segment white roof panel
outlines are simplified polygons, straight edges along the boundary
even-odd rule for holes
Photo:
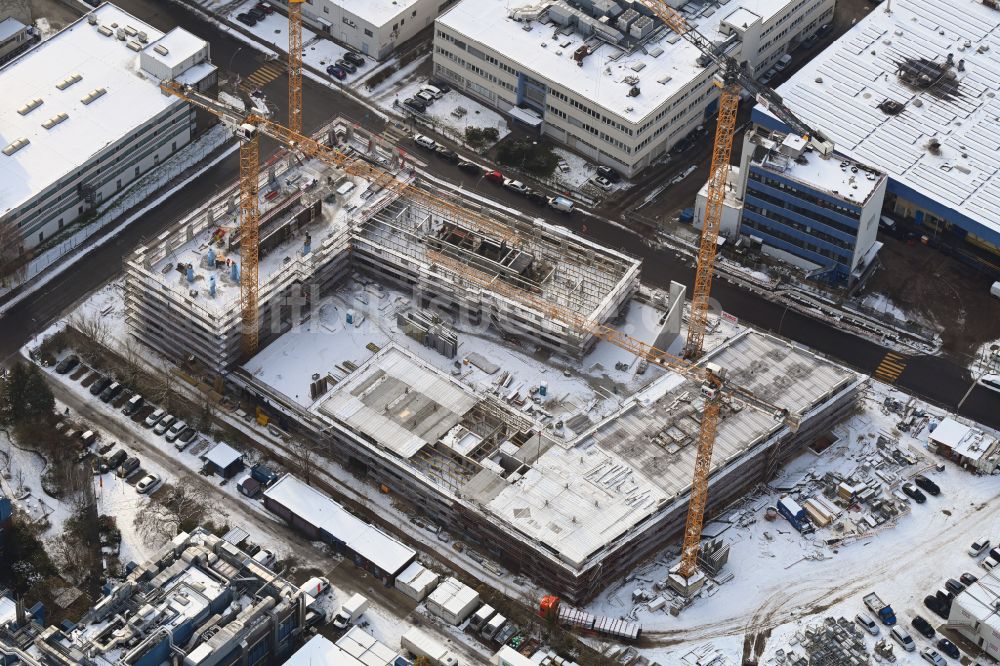
[[[23,30],[26,26],[16,19],[12,17],[9,17],[0,22],[0,41],[4,40]]]
[[[217,465],[219,468],[224,469],[241,459],[241,453],[224,443],[219,443],[203,456],[203,459]]]
[[[340,504],[291,475],[286,475],[265,491],[264,495],[274,500],[310,524],[327,532],[384,571],[394,576],[414,559],[416,552],[387,534],[347,512]]]
[[[950,448],[955,448],[970,434],[971,428],[949,417],[945,419],[929,434],[929,438]]]

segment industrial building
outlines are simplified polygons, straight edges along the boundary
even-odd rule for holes
[[[15,57],[39,40],[36,32],[12,16],[0,20],[0,65]]]
[[[641,3],[610,0],[565,0],[511,3],[503,0],[465,0],[444,13],[435,23],[433,73],[473,97],[592,160],[630,176],[649,165],[704,122],[717,103],[719,93],[712,81],[719,68],[705,59],[701,51],[662,24]],[[672,4],[709,39],[759,75],[833,16],[834,1],[750,0],[718,3],[693,0]]]
[[[214,83],[216,73],[210,62],[208,44],[179,27],[164,34],[108,2],[104,3],[44,42],[0,67],[0,88],[3,92],[0,121],[5,133],[0,161],[0,225],[11,225],[19,231],[21,253],[37,247],[79,221],[188,143],[195,132],[195,111],[187,104],[160,92],[158,80],[165,77],[201,87]]]
[[[996,570],[992,569],[981,575],[978,581],[974,582],[955,597],[951,604],[946,626],[957,631],[967,639],[994,658],[1000,659],[1000,576]]]
[[[302,167],[282,159],[262,172],[259,281],[259,337],[264,347],[310,311],[312,304],[336,288],[352,270],[411,291],[416,303],[473,326],[494,324],[558,353],[580,355],[593,345],[593,336],[578,336],[564,325],[510,299],[497,298],[490,290],[464,284],[453,270],[446,270],[426,253],[431,250],[535,293],[540,298],[602,324],[616,316],[638,287],[639,260],[579,238],[564,229],[539,222],[526,223],[510,218],[501,219],[492,231],[479,230],[465,215],[430,209],[417,200],[310,161]],[[196,359],[210,374],[226,372],[239,361],[242,326],[239,304],[239,231],[235,187],[220,194],[176,226],[135,250],[126,260],[126,316],[132,333],[144,343],[177,362]],[[357,148],[368,145],[364,138],[346,138],[346,123],[334,121],[331,132]]]
[[[307,0],[302,5],[302,15],[305,23],[319,32],[328,35],[340,43],[375,59],[382,60],[391,56],[396,48],[416,35],[431,24],[444,8],[448,7],[455,0]],[[280,0],[284,5],[288,0]]]
[[[1000,13],[993,2],[954,0],[894,0],[878,6],[777,90],[802,120],[826,133],[835,143],[839,152],[888,174],[887,208],[897,223],[911,224],[933,244],[941,245],[966,262],[1000,275],[1000,225],[996,212],[1000,197],[1000,154],[997,150],[997,39],[1000,35]],[[770,128],[785,129],[759,105],[753,109],[753,121]]]
[[[30,666],[98,666],[108,664],[158,665],[165,663],[182,663],[188,666],[212,666],[237,663],[255,665],[281,662],[297,645],[307,628],[321,619],[323,613],[309,609],[314,600],[295,585],[262,566],[231,543],[197,527],[192,533],[180,533],[150,560],[132,569],[122,582],[110,583],[104,594],[78,622],[46,627],[35,621],[15,621],[0,628],[0,663]]]
[[[853,285],[866,277],[875,265],[875,258],[882,244],[876,239],[888,177],[876,170],[840,154],[823,156],[806,146],[801,137],[755,128],[746,132],[740,165],[731,167],[723,207],[721,234],[733,241],[742,236],[760,243],[764,252],[804,269],[810,277],[835,284]],[[695,223],[700,225],[704,220],[708,183],[698,194],[695,209]]]
[[[964,424],[952,417],[946,417],[928,435],[928,443],[938,454],[951,459],[967,469],[984,474],[993,474],[1000,465],[1000,441],[995,437],[977,428]]]

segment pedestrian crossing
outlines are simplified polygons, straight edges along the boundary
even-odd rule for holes
[[[906,366],[906,359],[902,355],[892,352],[888,352],[877,367],[874,373],[875,378],[888,383],[893,383],[897,380],[904,370]]]
[[[250,91],[261,88],[285,73],[285,67],[280,63],[275,61],[263,65],[250,75],[244,78],[241,87],[248,91]]]

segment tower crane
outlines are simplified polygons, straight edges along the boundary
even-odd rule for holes
[[[288,0],[288,80],[289,84],[288,97],[288,128],[295,133],[301,133],[302,127],[302,60],[303,56],[302,47],[302,0]]]
[[[757,102],[769,110],[822,155],[830,155],[835,144],[820,132],[809,127],[784,105],[782,98],[776,91],[757,82],[742,64],[705,36],[664,0],[639,0],[670,29],[700,50],[706,61],[717,66],[719,70],[712,83],[721,89],[716,130],[708,183],[705,216],[699,248],[688,331],[685,348],[685,357],[696,358],[701,355],[708,322],[709,303],[715,256],[720,228],[741,89],[751,93]]]
[[[673,355],[564,307],[548,302],[525,289],[483,272],[437,250],[424,250],[431,265],[446,269],[470,284],[532,309],[582,335],[590,334],[629,351],[641,358],[700,383],[704,401],[684,535],[681,561],[673,571],[669,582],[685,595],[697,591],[704,579],[696,567],[708,492],[711,458],[717,428],[724,401],[738,400],[783,422],[794,431],[799,421],[785,409],[758,398],[752,392],[727,380],[725,370],[719,366]],[[521,239],[515,229],[457,205],[387,171],[258,115],[248,115],[185,85],[166,80],[160,84],[162,90],[209,112],[236,127],[241,143],[241,252],[246,252],[241,282],[245,352],[255,353],[257,341],[257,278],[256,265],[259,217],[257,206],[257,185],[259,177],[258,148],[259,135],[263,134],[291,149],[365,179],[388,190],[402,194],[432,209],[446,212],[478,232],[519,246]],[[253,258],[253,266],[248,266],[248,258]],[[710,268],[714,254],[708,258]]]

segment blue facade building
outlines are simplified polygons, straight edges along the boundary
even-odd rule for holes
[[[10,527],[12,518],[12,504],[9,498],[0,494],[0,553],[3,549],[5,544],[6,537]]]

